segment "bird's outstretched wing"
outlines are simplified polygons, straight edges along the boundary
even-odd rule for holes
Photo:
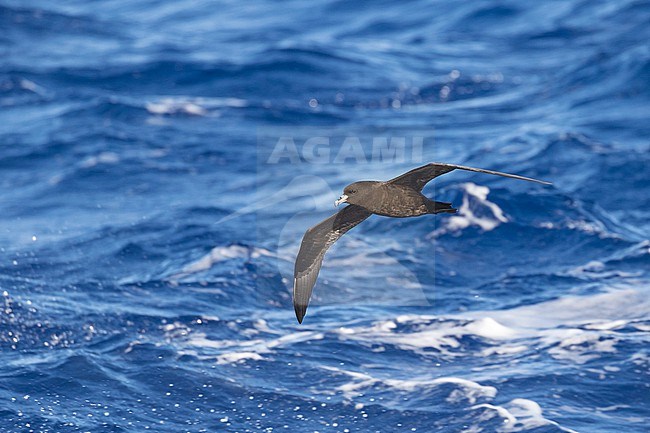
[[[551,184],[548,182],[512,174],[495,171],[476,168],[458,165],[442,163],[431,163],[409,171],[386,182],[391,184],[407,186],[417,190],[421,191],[428,182],[441,175],[457,169],[502,176],[522,180],[535,182],[543,184]]]
[[[293,296],[295,313],[299,323],[303,320],[325,253],[341,236],[370,216],[371,212],[357,205],[349,205],[340,211],[307,230],[302,240],[299,252],[295,263]]]

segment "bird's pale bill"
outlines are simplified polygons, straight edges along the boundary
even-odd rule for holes
[[[341,204],[347,202],[348,196],[344,194],[340,196],[338,200],[335,201],[335,206],[339,206]]]

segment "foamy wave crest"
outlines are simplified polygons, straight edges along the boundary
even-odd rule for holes
[[[270,356],[278,349],[307,341],[323,339],[324,335],[318,332],[308,331],[280,335],[279,331],[270,329],[266,321],[259,319],[245,327],[233,321],[225,322],[226,327],[235,330],[240,330],[245,338],[241,340],[233,339],[218,339],[210,338],[206,332],[188,327],[184,325],[174,324],[167,325],[164,329],[167,340],[176,344],[179,355],[190,355],[202,360],[213,361],[220,365],[227,364],[237,364],[249,361],[266,361],[271,360]],[[201,325],[221,321],[216,317],[202,317]]]
[[[337,330],[342,340],[354,340],[369,345],[390,345],[425,356],[439,356],[454,357],[466,355],[474,349],[463,344],[463,338],[469,336],[478,337],[482,345],[475,355],[480,356],[508,356],[535,349],[543,351],[553,358],[579,366],[604,354],[617,352],[616,345],[622,339],[615,330],[645,318],[650,310],[650,302],[641,290],[627,289],[587,296],[574,296],[505,310],[472,312],[445,318],[417,315],[406,315],[393,319],[376,322],[370,326],[344,327]],[[640,330],[639,326],[632,327]]]
[[[219,115],[215,110],[223,107],[238,108],[242,108],[248,105],[247,101],[237,98],[214,98],[192,97],[164,97],[146,103],[145,107],[150,114],[159,115],[173,115],[180,114],[198,116]]]
[[[377,378],[365,373],[354,372],[332,367],[322,367],[327,370],[343,374],[350,377],[352,381],[339,386],[335,389],[349,399],[363,395],[365,389],[372,387],[386,388],[410,393],[449,385],[451,388],[446,399],[447,402],[454,403],[466,401],[473,405],[478,399],[490,399],[496,397],[497,391],[495,387],[481,385],[473,381],[456,377],[443,377],[433,378],[421,377],[409,379]]]
[[[556,426],[560,431],[572,433],[578,433],[574,430],[560,426],[557,422],[545,418],[542,414],[542,410],[539,404],[532,400],[520,398],[516,398],[504,405],[480,404],[472,407],[473,410],[485,409],[478,415],[478,419],[482,424],[496,417],[503,419],[502,425],[496,431],[507,433],[512,432],[528,431],[547,426]]]
[[[238,259],[256,259],[265,256],[274,256],[271,252],[263,248],[245,246],[233,244],[228,246],[219,246],[215,247],[207,254],[195,261],[187,265],[178,273],[168,278],[173,281],[183,278],[189,275],[205,271],[209,269],[216,263],[227,260]]]
[[[459,185],[464,189],[463,200],[457,214],[447,218],[442,226],[429,235],[434,238],[449,232],[457,232],[471,226],[478,227],[484,231],[489,231],[493,230],[501,224],[509,221],[502,209],[496,204],[487,199],[490,189],[486,186],[480,186],[469,182]]]

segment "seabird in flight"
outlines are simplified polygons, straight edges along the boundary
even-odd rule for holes
[[[336,206],[346,202],[348,205],[335,214],[307,230],[303,237],[295,265],[293,295],[295,313],[299,323],[302,323],[326,251],[344,234],[373,214],[391,217],[402,218],[441,213],[454,213],[458,211],[449,203],[433,201],[424,196],[421,192],[425,185],[434,178],[457,169],[496,175],[544,184],[551,183],[522,176],[494,171],[444,163],[431,163],[407,172],[393,179],[386,181],[359,181],[346,186],[340,198],[334,202]]]

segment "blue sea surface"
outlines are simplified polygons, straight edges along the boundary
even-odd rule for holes
[[[647,433],[650,409],[650,2],[639,0],[487,1],[162,1],[0,0],[0,432],[532,432]],[[432,160],[516,173],[550,181],[551,187],[460,170],[444,175],[425,188],[425,195],[454,203],[459,214],[396,219],[374,216],[343,237],[328,253],[304,323],[297,325],[290,294],[295,256],[305,230],[334,212],[333,203],[346,184],[363,179],[389,179]]]

